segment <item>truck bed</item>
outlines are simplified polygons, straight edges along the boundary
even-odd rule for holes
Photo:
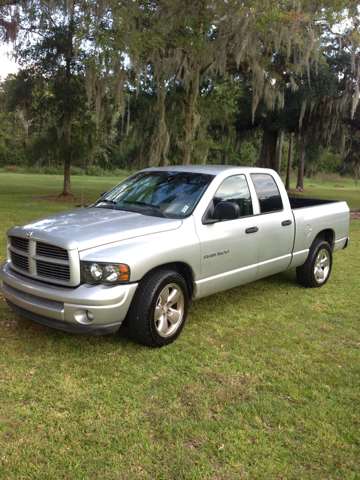
[[[301,197],[289,197],[290,205],[292,209],[296,209],[310,207],[321,205],[334,203],[338,203],[338,201],[336,200],[331,200],[317,199]]]

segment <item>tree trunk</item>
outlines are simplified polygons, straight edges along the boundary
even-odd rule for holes
[[[277,161],[277,172],[280,176],[282,157],[282,148],[283,144],[284,132],[281,132],[279,138],[279,143]]]
[[[360,165],[358,160],[355,160],[355,165],[354,169],[355,173],[355,184],[357,188],[358,185],[358,179],[359,169],[359,165]]]
[[[154,128],[151,139],[151,145],[149,153],[149,167],[157,167],[162,159],[165,167],[170,163],[167,157],[169,147],[170,139],[165,120],[165,102],[166,92],[164,83],[159,86],[157,103],[153,112],[156,119]]]
[[[194,108],[192,104],[191,97],[191,91],[186,96],[184,102],[184,107],[183,130],[183,137],[181,157],[181,161],[182,165],[189,165],[191,162],[191,155],[192,147],[191,142],[193,138],[193,122]]]
[[[64,187],[63,191],[61,195],[67,196],[72,195],[71,186],[71,155],[69,146],[71,142],[71,132],[72,120],[71,116],[67,116],[66,113],[63,120],[64,124],[65,140],[65,155],[66,155],[64,163]],[[66,66],[65,81],[70,93],[71,85],[71,62],[73,51],[73,45],[72,47],[74,32],[74,14],[75,0],[74,0],[71,7],[69,25],[68,39],[66,57]]]
[[[94,151],[92,134],[90,132],[88,135],[88,141],[89,151],[87,164],[88,166],[92,166],[93,165],[94,155]]]
[[[271,130],[269,125],[267,123],[263,125],[263,139],[261,152],[260,159],[260,166],[264,168],[270,168],[276,170],[277,165],[276,164],[276,149],[277,143],[278,131]]]
[[[70,173],[71,161],[69,157],[67,157],[64,164],[64,187],[63,191],[61,195],[64,196],[70,196],[72,195],[71,186],[71,180],[70,182],[71,177]]]
[[[305,155],[305,147],[304,145],[301,149],[298,168],[298,173],[297,184],[296,188],[299,188],[303,190],[304,186],[304,175]]]
[[[287,191],[290,189],[290,176],[292,159],[293,143],[294,137],[294,133],[291,133],[290,137],[289,146],[288,159],[287,170],[285,187]]]
[[[71,186],[71,155],[69,151],[69,147],[71,140],[71,119],[66,126],[65,135],[66,155],[64,163],[64,186],[63,191],[61,195],[66,196],[72,195]]]
[[[200,82],[200,69],[199,65],[193,65],[194,71],[193,76],[190,82],[189,88],[184,97],[183,124],[183,138],[181,150],[181,161],[182,165],[189,165],[191,162],[191,154],[193,147],[192,142],[194,138],[197,125],[196,118],[197,113],[195,108]]]

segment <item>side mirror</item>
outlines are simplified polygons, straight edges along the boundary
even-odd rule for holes
[[[228,201],[222,201],[224,202],[219,202],[216,206],[214,210],[213,217],[214,220],[232,220],[240,217],[240,209],[238,204],[234,202]]]
[[[104,191],[103,193],[102,191],[100,197],[104,196],[107,192],[108,191]]]

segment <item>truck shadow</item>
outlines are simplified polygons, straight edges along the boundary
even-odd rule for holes
[[[239,313],[253,310],[254,305],[264,309],[269,308],[269,301],[279,304],[296,301],[299,291],[305,289],[297,283],[295,269],[281,273],[200,299],[190,302],[187,324],[190,324],[197,321],[200,316],[206,324],[205,316],[216,314],[221,317],[222,313],[229,309],[239,309]],[[44,326],[13,312],[9,307],[6,307],[6,320],[0,325],[1,335],[5,341],[7,337],[16,337],[22,345],[22,349],[35,352],[39,349],[38,354],[42,353],[51,347],[53,353],[60,352],[65,348],[75,349],[79,352],[93,354],[93,349],[107,344],[129,350],[146,348],[133,342],[125,321],[117,333],[101,336],[81,335],[58,330]]]

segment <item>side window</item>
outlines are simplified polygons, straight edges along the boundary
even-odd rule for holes
[[[253,214],[253,209],[252,204],[251,197],[245,176],[243,175],[237,175],[228,178],[221,184],[216,193],[213,200],[214,202],[214,208],[219,202],[226,201],[230,201],[235,202],[239,205],[240,211],[240,216],[245,216]]]
[[[283,210],[283,206],[281,197],[277,186],[272,176],[268,174],[251,174],[252,179],[254,184],[259,201],[260,205],[260,212],[263,213],[278,211]]]

